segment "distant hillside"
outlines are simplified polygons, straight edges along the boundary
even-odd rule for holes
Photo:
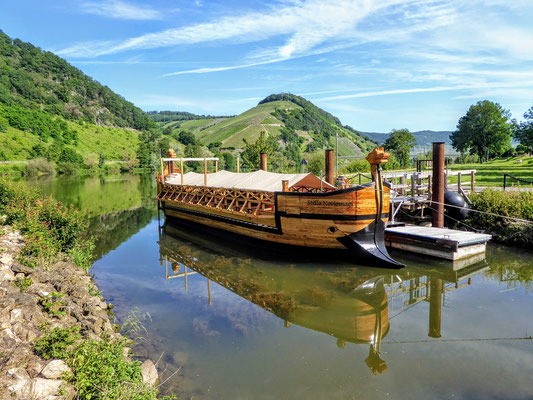
[[[226,116],[197,115],[193,113],[181,111],[148,111],[147,114],[154,122],[165,122],[182,121],[197,120],[206,119],[229,118]]]
[[[424,130],[420,131],[412,132],[415,138],[416,142],[415,148],[413,149],[413,153],[419,153],[431,150],[432,142],[445,142],[446,146],[446,153],[457,153],[452,147],[450,137],[452,131],[438,131]],[[360,132],[364,135],[374,140],[380,144],[383,144],[387,139],[390,133],[366,132]]]
[[[141,110],[115,93],[107,87],[100,84],[61,58],[50,52],[45,52],[29,43],[16,39],[12,39],[0,30],[0,102],[8,106],[18,105],[27,109],[38,110],[70,120],[76,121],[80,120],[100,125],[132,128],[140,130],[154,126],[152,120]]]
[[[348,126],[343,126],[339,119],[319,108],[304,98],[290,94],[275,94],[267,97],[256,106],[236,116],[227,118],[211,117],[189,121],[185,121],[173,127],[194,133],[198,141],[203,145],[211,145],[220,143],[221,148],[232,149],[242,148],[244,144],[243,139],[250,141],[256,140],[262,132],[278,141],[281,147],[285,149],[291,146],[291,152],[300,154],[311,153],[326,148],[332,148],[335,144],[335,131],[339,132],[339,151],[341,155],[347,155],[360,156],[373,148],[376,144]],[[298,155],[293,155],[295,161]]]

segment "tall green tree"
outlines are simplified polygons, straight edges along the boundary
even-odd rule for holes
[[[512,124],[510,120],[511,114],[499,104],[487,100],[483,100],[470,107],[465,116],[461,117],[458,122],[457,129],[450,137],[451,138],[453,147],[462,153],[467,151],[471,154],[476,154],[482,159],[488,160],[492,157],[499,156],[510,148],[512,132]]]
[[[245,166],[250,170],[255,170],[259,169],[260,165],[260,154],[264,152],[270,157],[277,147],[277,142],[269,137],[267,138],[264,131],[262,131],[258,139],[253,143],[249,142],[245,139],[243,139],[244,143],[244,150],[241,154],[241,157]]]
[[[410,163],[410,152],[414,147],[416,142],[414,137],[412,133],[407,129],[401,129],[397,130],[393,129],[389,135],[384,145],[385,149],[391,151],[399,161],[401,168],[409,167]]]
[[[520,142],[520,144],[528,148],[528,150],[531,154],[533,151],[533,107],[531,107],[524,115],[525,120],[516,126],[513,134],[514,138]]]

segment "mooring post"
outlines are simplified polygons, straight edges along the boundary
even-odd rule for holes
[[[334,179],[334,150],[330,149],[326,149],[328,150],[325,150],[325,160],[326,176],[326,180],[329,184],[333,185],[335,184]]]
[[[433,170],[432,201],[431,205],[432,213],[432,226],[434,227],[443,228],[444,222],[444,179],[445,143],[443,142],[433,142]]]
[[[261,153],[260,156],[260,169],[264,171],[267,171],[267,153]]]

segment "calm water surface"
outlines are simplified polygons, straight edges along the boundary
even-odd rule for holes
[[[142,319],[148,332],[136,351],[143,356],[160,361],[164,393],[176,393],[181,398],[208,399],[482,399],[533,399],[533,251],[490,245],[486,259],[456,271],[448,265],[396,253],[395,257],[410,266],[402,270],[371,269],[313,254],[284,254],[254,247],[169,223],[160,228],[152,199],[155,190],[151,177],[124,176],[114,178],[57,179],[35,183],[60,200],[88,209],[92,217],[91,231],[98,237],[98,258],[91,270],[107,300],[114,303],[117,316],[122,321],[132,309],[151,317]]]

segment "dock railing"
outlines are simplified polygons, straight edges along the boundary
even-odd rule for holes
[[[383,178],[389,181],[391,185],[392,220],[401,207],[409,209],[417,209],[427,207],[431,201],[432,193],[432,171],[410,172],[390,172],[382,174]],[[456,191],[462,195],[468,203],[470,203],[469,194],[475,192],[475,176],[476,170],[453,171],[446,168],[445,173],[445,190]],[[371,181],[371,176],[367,173],[354,173],[346,176],[352,184],[363,184]]]

